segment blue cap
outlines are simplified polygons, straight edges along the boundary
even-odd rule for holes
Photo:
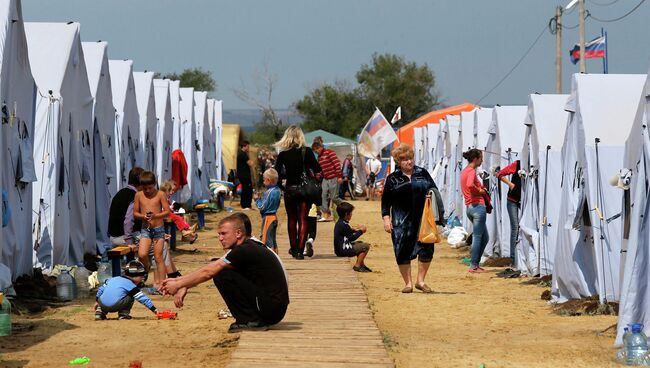
[[[633,333],[640,333],[643,328],[643,324],[637,323],[633,324],[629,324],[628,326],[630,326]]]

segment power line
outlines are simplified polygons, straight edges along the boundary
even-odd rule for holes
[[[599,22],[615,22],[621,20],[626,17],[628,16],[638,9],[645,1],[646,0],[641,0],[635,7],[625,14],[619,17],[612,19],[601,19],[593,16],[592,14],[588,13],[588,16]]]
[[[609,6],[614,4],[620,1],[621,0],[614,0],[610,2],[606,3],[601,3],[593,0],[589,0],[589,2],[597,6]]]
[[[506,74],[505,76],[501,78],[497,84],[493,87],[484,95],[476,102],[476,105],[480,104],[480,102],[488,96],[506,80],[514,71],[521,63],[534,47],[544,34],[549,26],[545,25],[542,30],[533,42],[510,70]]]

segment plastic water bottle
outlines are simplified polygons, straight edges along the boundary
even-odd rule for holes
[[[647,336],[642,332],[643,324],[631,324],[631,332],[625,342],[626,352],[626,361],[627,365],[646,365],[646,358],[648,351]]]
[[[77,267],[74,273],[74,278],[77,291],[77,298],[88,298],[90,294],[90,285],[88,281],[89,271],[84,267]]]
[[[57,290],[57,296],[60,300],[65,301],[72,300],[76,298],[76,288],[75,281],[73,277],[68,270],[62,270],[60,274],[57,278],[56,288]]]
[[[630,335],[630,331],[628,327],[624,327],[624,333],[622,337],[623,345],[623,347],[617,351],[616,358],[617,362],[621,364],[627,364],[627,339],[628,339]]]
[[[2,301],[0,305],[0,336],[7,336],[11,335],[11,305],[8,299],[4,293],[0,293],[0,297]]]
[[[110,279],[112,276],[112,267],[110,263],[103,262],[98,264],[98,280],[100,285],[104,284],[106,280]]]

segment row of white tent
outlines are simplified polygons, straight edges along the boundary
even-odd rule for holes
[[[619,301],[620,305],[617,344],[621,343],[623,328],[628,323],[643,323],[650,333],[650,229],[649,183],[646,171],[650,161],[650,142],[647,125],[650,112],[650,80],[648,75],[600,75],[574,74],[570,95],[531,94],[527,106],[498,106],[476,109],[415,130],[414,135],[416,164],[430,170],[444,198],[448,215],[457,215],[467,229],[472,228],[466,216],[459,182],[460,172],[467,163],[462,161],[462,152],[474,147],[484,151],[483,170],[489,174],[487,181],[495,211],[488,218],[489,243],[483,256],[510,256],[510,223],[506,207],[507,187],[496,178],[495,171],[517,160],[521,162],[522,194],[519,223],[520,232],[515,255],[517,269],[528,275],[552,275],[553,303],[599,295],[601,303]]]
[[[155,172],[159,183],[172,178],[172,152],[180,148],[187,163],[187,184],[178,194],[179,202],[192,202],[209,198],[208,179],[221,179],[222,167],[221,154],[222,102],[207,97],[207,93],[181,87],[178,81],[155,79],[153,72],[134,72],[132,60],[109,60],[107,42],[81,42],[79,23],[23,23],[20,0],[0,0],[0,96],[2,116],[0,147],[3,162],[0,171],[0,186],[3,192],[3,206],[11,210],[11,219],[0,233],[0,289],[6,288],[19,276],[31,273],[34,267],[49,269],[56,265],[81,265],[85,253],[95,254],[111,247],[108,235],[108,214],[112,196],[127,183],[129,171],[136,166]]]

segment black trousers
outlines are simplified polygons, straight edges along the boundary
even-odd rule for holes
[[[223,269],[213,280],[221,295],[237,323],[259,322],[263,322],[270,325],[278,323],[284,318],[287,308],[287,304],[279,303],[267,297],[263,291],[237,271],[230,269]]]
[[[352,191],[351,184],[349,180],[343,180],[341,184],[339,186],[339,197],[341,200],[345,200],[345,194],[348,193],[350,194],[350,198],[354,200],[354,195]]]
[[[242,188],[240,199],[240,204],[242,208],[251,208],[253,193],[252,178],[241,178],[240,181]]]

